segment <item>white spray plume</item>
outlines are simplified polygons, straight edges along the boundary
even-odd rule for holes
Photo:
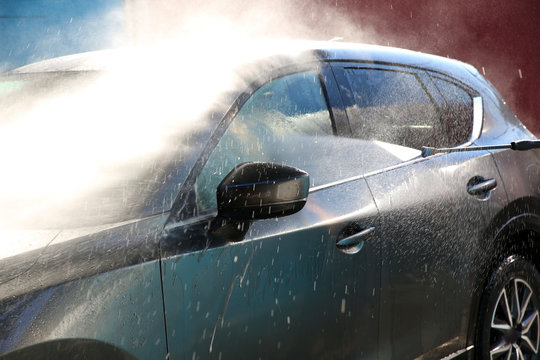
[[[232,88],[238,88],[240,81],[232,71],[240,65],[273,52],[274,45],[283,48],[282,39],[311,39],[324,40],[339,36],[348,40],[374,42],[373,32],[369,29],[362,30],[335,7],[320,4],[283,1],[214,1],[198,3],[168,0],[154,1],[124,1],[124,41],[128,48],[106,56],[110,72],[87,83],[58,89],[37,99],[18,99],[11,109],[2,109],[11,116],[0,124],[0,151],[4,170],[0,182],[0,194],[3,204],[0,214],[0,226],[10,226],[10,220],[30,220],[36,216],[53,216],[55,207],[65,208],[65,203],[82,198],[80,194],[119,180],[134,168],[125,168],[126,163],[136,163],[139,158],[162,151],[168,136],[185,128],[185,133],[204,124],[200,122],[200,116],[215,101],[218,95]]]

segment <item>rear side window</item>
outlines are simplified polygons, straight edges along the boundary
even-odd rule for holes
[[[442,125],[438,107],[415,73],[411,72],[369,68],[345,68],[344,73],[350,93],[345,99],[347,112],[350,121],[352,133],[355,138],[378,141],[398,145],[415,149],[419,149],[423,146],[444,146],[447,142],[446,133]]]
[[[467,142],[471,137],[473,126],[473,98],[463,87],[453,82],[434,77],[433,80],[443,97],[446,103],[441,106],[441,117],[445,125],[449,140],[448,147],[457,146]]]

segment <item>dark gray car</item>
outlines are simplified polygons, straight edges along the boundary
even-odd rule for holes
[[[515,117],[495,89],[470,64],[393,48],[327,43],[300,44],[296,54],[280,53],[234,68],[238,81],[215,97],[196,116],[198,125],[167,131],[158,149],[105,165],[113,155],[108,149],[97,165],[101,175],[83,190],[66,181],[74,195],[55,202],[60,191],[46,197],[16,197],[16,185],[29,179],[8,171],[1,204],[0,278],[0,359],[36,358],[247,359],[283,358],[448,359],[538,359],[540,337],[540,274],[540,151],[489,150],[453,151],[536,139]],[[35,98],[58,94],[73,100],[80,116],[103,106],[72,99],[70,93],[80,82],[99,81],[105,71],[95,64],[110,53],[90,53],[43,62],[4,73],[0,78],[0,113],[6,128],[31,115]],[[151,127],[134,134],[135,121],[128,116],[120,136],[111,140],[115,148],[125,148],[124,136],[141,146],[150,144]],[[108,109],[94,118],[107,124],[86,147],[94,152],[107,147],[108,114],[119,114]],[[84,156],[71,164],[68,156],[56,172],[88,169]],[[24,195],[56,171],[33,171]],[[59,158],[83,148],[61,136]],[[22,170],[41,165],[34,155],[15,162]],[[91,131],[69,114],[70,124],[88,138]],[[16,139],[16,155],[33,145],[26,139]],[[182,92],[182,78],[167,77]],[[162,89],[146,86],[139,91],[159,94]],[[112,91],[116,106],[126,94]],[[181,103],[179,114],[196,105]],[[131,89],[138,89],[136,80],[127,76]],[[204,99],[205,91],[186,89]],[[422,148],[451,148],[437,153]],[[141,105],[128,99],[126,109]],[[159,111],[149,124],[159,123]]]

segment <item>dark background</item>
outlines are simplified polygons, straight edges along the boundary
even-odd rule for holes
[[[289,0],[287,4],[293,3],[301,9],[299,22],[307,22],[313,29],[321,24],[331,8],[345,14],[358,30],[358,36],[347,34],[345,41],[357,41],[405,48],[455,58],[473,65],[490,80],[501,93],[514,112],[529,129],[540,136],[540,96],[537,89],[540,76],[540,19],[540,0],[519,0],[509,1],[483,0],[363,0]],[[113,35],[123,31],[129,33],[129,22],[126,18],[130,4],[145,2],[141,0],[11,0],[0,0],[0,71],[17,66],[51,57],[115,46],[117,42]],[[224,9],[236,7],[235,12],[255,5],[258,1],[229,0],[237,2],[230,4],[223,2]],[[196,6],[181,0],[170,1],[175,7],[189,9]],[[147,10],[160,4],[159,0],[149,0]],[[280,6],[277,0],[269,6]],[[263,19],[265,13],[256,15]],[[338,34],[329,34],[329,38]]]

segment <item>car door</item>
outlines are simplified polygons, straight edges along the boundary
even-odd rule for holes
[[[341,89],[351,126],[352,137],[371,140],[376,145],[402,155],[402,159],[391,163],[377,163],[365,177],[381,215],[381,250],[382,258],[379,355],[381,359],[430,358],[438,359],[456,352],[465,352],[471,304],[474,292],[475,261],[482,250],[479,245],[492,213],[501,208],[507,199],[496,167],[489,152],[448,153],[422,157],[421,146],[444,147],[465,146],[479,136],[481,127],[481,101],[472,90],[440,75],[437,79],[422,71],[405,67],[349,63],[336,65],[334,70]]]
[[[182,201],[178,211],[166,227],[167,236],[162,239],[162,275],[169,351],[171,359],[226,358],[330,358],[377,357],[380,260],[378,234],[378,213],[366,183],[356,167],[351,165],[351,147],[347,148],[338,136],[344,113],[332,110],[340,100],[330,71],[326,66],[316,64],[288,71],[255,89],[244,104],[239,100],[239,112],[228,114],[201,160],[201,168],[193,170],[192,182],[187,182],[180,197]],[[305,207],[295,214],[284,217],[253,221],[241,228],[224,230],[216,219],[216,186],[238,164],[253,161],[280,163],[305,170],[310,174],[311,188]],[[339,240],[345,240],[350,245],[336,246]]]

